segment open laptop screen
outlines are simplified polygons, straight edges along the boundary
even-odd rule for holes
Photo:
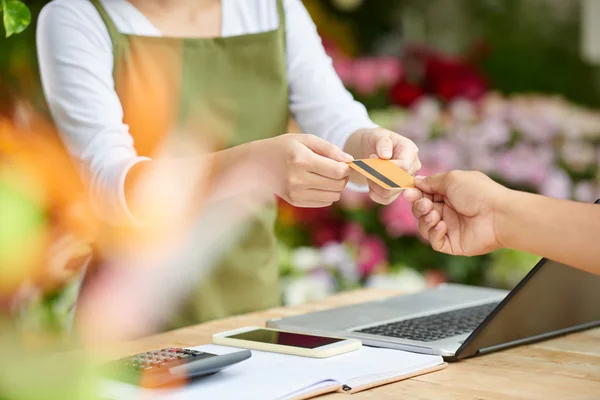
[[[475,331],[469,337],[458,350],[455,357],[459,359],[557,335],[600,325],[600,275],[596,275],[546,259],[542,259]],[[600,199],[595,203],[600,204]]]

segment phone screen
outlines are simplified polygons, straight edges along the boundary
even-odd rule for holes
[[[332,338],[285,332],[281,332],[264,329],[259,329],[230,336],[230,338],[249,341],[280,345],[310,349],[312,349],[331,344],[343,341],[343,339]]]

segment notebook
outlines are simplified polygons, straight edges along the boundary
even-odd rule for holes
[[[312,398],[330,392],[356,393],[364,390],[442,369],[447,365],[441,357],[394,350],[363,346],[359,350],[325,359],[320,359],[264,352],[253,350],[251,358],[213,375],[196,380],[181,388],[175,389],[140,389],[132,385],[111,381],[103,382],[103,397],[110,400],[123,399],[174,399],[178,400],[197,399],[232,399],[263,400],[267,399],[280,400],[300,400]],[[225,354],[240,349],[210,344],[193,348],[198,350],[218,354]]]

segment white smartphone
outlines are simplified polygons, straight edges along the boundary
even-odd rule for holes
[[[361,341],[357,339],[347,339],[334,337],[303,334],[267,328],[253,327],[246,327],[240,329],[214,334],[212,338],[213,344],[270,352],[317,358],[325,358],[353,351],[359,349],[362,345]]]

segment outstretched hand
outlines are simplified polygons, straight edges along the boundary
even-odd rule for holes
[[[497,249],[501,247],[497,231],[497,220],[499,216],[496,205],[507,194],[508,190],[480,172],[453,171],[448,173],[439,174],[428,177],[419,177],[415,178],[416,189],[407,189],[403,195],[408,202],[412,203],[412,212],[419,221],[419,230],[423,237],[429,241],[433,249],[440,252],[454,255],[471,256],[484,254]]]

